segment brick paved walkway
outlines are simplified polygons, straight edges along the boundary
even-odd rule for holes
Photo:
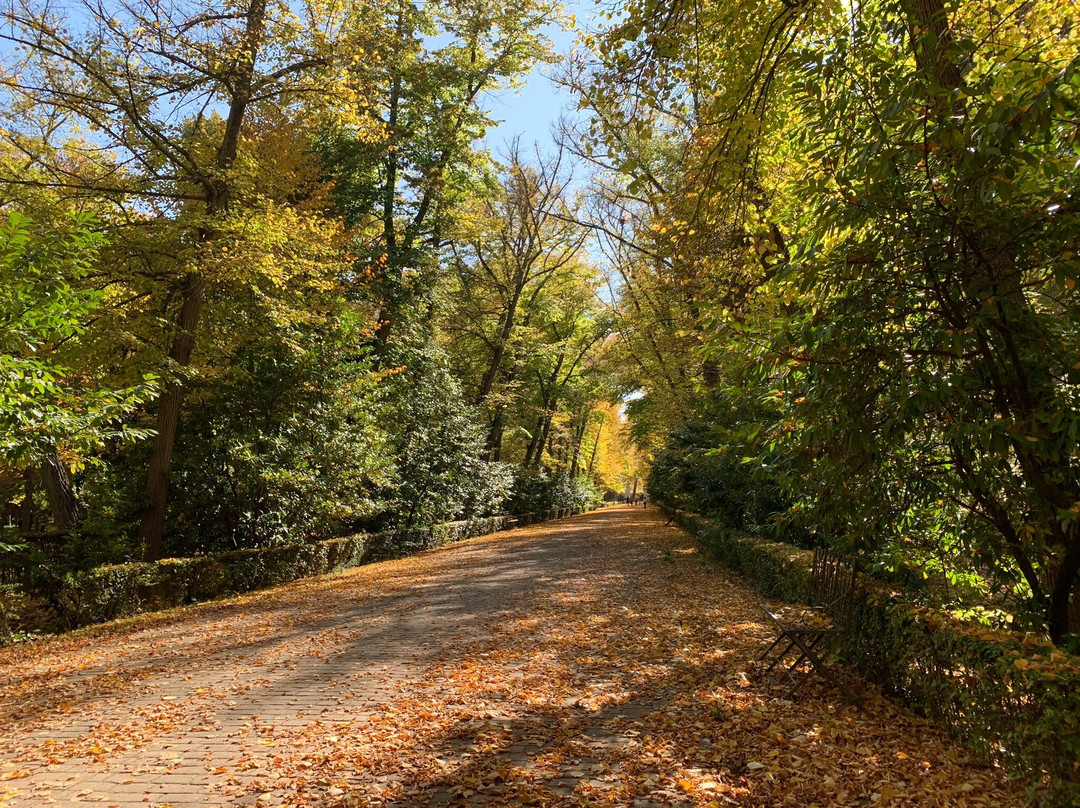
[[[808,805],[808,792],[823,804],[1020,805],[1013,789],[995,772],[972,766],[931,728],[885,699],[852,707],[815,684],[797,706],[775,698],[766,685],[749,681],[746,666],[768,634],[755,615],[755,596],[742,583],[702,562],[688,536],[651,513],[617,508],[480,539],[220,603],[211,603],[0,651],[0,806],[74,805],[90,802],[112,806],[445,805]]]

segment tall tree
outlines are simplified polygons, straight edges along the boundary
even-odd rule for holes
[[[942,539],[972,571],[980,564],[1006,579],[1055,641],[1080,628],[1080,515],[1076,442],[1075,157],[1077,14],[1074,5],[1053,2],[964,4],[929,0],[886,0],[847,6],[778,2],[630,3],[621,23],[600,35],[591,80],[580,82],[586,103],[598,110],[589,149],[616,179],[611,198],[636,218],[628,238],[607,220],[599,223],[615,242],[661,257],[645,267],[666,285],[679,321],[668,328],[700,334],[703,386],[718,371],[731,391],[749,383],[777,418],[744,425],[758,436],[763,468],[785,483],[821,524],[876,550],[885,536],[911,535],[914,526]],[[629,288],[643,291],[637,261]],[[639,338],[629,343],[638,357],[650,346]],[[682,300],[678,288],[696,289]]]
[[[438,255],[445,241],[455,207],[475,188],[485,184],[487,155],[475,146],[492,121],[484,101],[487,94],[514,86],[535,64],[551,58],[550,43],[540,32],[545,25],[557,20],[557,3],[542,0],[500,6],[473,0],[447,0],[420,4],[399,0],[370,3],[367,35],[381,57],[363,64],[364,77],[376,90],[375,97],[361,112],[383,135],[373,142],[340,132],[331,137],[326,149],[338,178],[338,199],[354,223],[365,226],[367,258],[375,278],[370,293],[379,310],[374,345],[380,357],[391,347],[391,335],[412,308],[423,310],[423,301],[440,280]]]
[[[451,241],[458,273],[460,294],[476,336],[486,348],[483,371],[474,395],[474,405],[482,406],[490,396],[523,310],[531,311],[550,280],[580,260],[586,232],[574,223],[573,201],[567,197],[572,176],[564,171],[561,150],[548,160],[539,155],[532,165],[524,163],[518,143],[513,144],[502,182],[494,192],[479,196]]]
[[[0,35],[14,53],[0,80],[9,105],[3,135],[44,175],[41,180],[12,173],[0,178],[4,183],[43,183],[73,195],[110,199],[123,210],[149,213],[178,230],[175,272],[169,282],[173,302],[167,354],[167,378],[157,404],[157,422],[140,531],[148,559],[160,556],[166,513],[169,471],[179,422],[185,370],[190,364],[207,291],[207,269],[228,245],[224,236],[244,190],[244,146],[253,110],[285,110],[304,102],[308,116],[336,119],[356,107],[358,86],[351,68],[360,57],[348,27],[357,24],[354,5],[307,4],[296,14],[286,3],[252,0],[241,4],[118,2],[83,6],[73,22],[58,18],[49,6],[28,1],[17,2],[6,14],[8,25]]]

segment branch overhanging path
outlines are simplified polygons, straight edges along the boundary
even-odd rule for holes
[[[652,511],[620,507],[500,534],[243,597],[154,615],[0,651],[0,805],[11,806],[96,804],[120,806],[603,805],[615,806],[818,805],[1021,806],[1023,796],[995,771],[976,765],[929,724],[869,690],[854,707],[814,680],[794,702],[779,700],[767,685],[753,680],[751,663],[770,638],[750,587],[702,557],[693,539]]]

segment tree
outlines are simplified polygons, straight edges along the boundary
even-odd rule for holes
[[[457,228],[452,233],[451,244],[456,272],[453,312],[447,326],[455,332],[455,338],[476,347],[461,354],[469,359],[479,377],[472,395],[473,405],[488,410],[489,424],[486,454],[496,460],[500,453],[507,401],[504,394],[492,397],[498,383],[507,388],[519,377],[523,362],[534,348],[528,347],[530,321],[543,305],[545,290],[580,271],[585,232],[575,225],[568,190],[572,177],[562,169],[562,151],[546,160],[539,155],[535,166],[524,164],[518,144],[513,144],[502,182],[491,192],[478,196],[463,212]]]
[[[387,392],[390,407],[384,420],[389,428],[396,468],[386,505],[392,522],[405,531],[464,516],[481,516],[496,512],[509,493],[510,480],[508,468],[501,463],[486,463],[481,456],[484,440],[482,427],[476,423],[475,411],[464,401],[460,387],[449,372],[443,354],[430,346],[424,353],[410,356],[403,372],[395,374]]]
[[[455,0],[418,4],[396,0],[383,6],[374,2],[369,10],[367,36],[380,57],[362,64],[364,78],[375,90],[373,99],[362,111],[366,119],[382,136],[377,139],[359,138],[348,132],[333,132],[324,146],[338,180],[337,199],[352,224],[364,227],[365,261],[373,277],[367,293],[379,310],[374,345],[379,360],[392,348],[391,334],[403,319],[424,312],[426,299],[441,280],[439,258],[459,203],[486,183],[487,156],[474,145],[492,121],[484,103],[485,94],[511,86],[537,63],[551,58],[549,43],[539,30],[557,17],[557,5],[544,0],[505,5]],[[419,334],[414,341],[421,345],[430,334]]]
[[[1055,642],[1080,626],[1080,544],[1076,406],[1075,194],[1076,10],[1059,2],[954,4],[931,0],[888,0],[846,9],[807,3],[630,4],[624,19],[598,41],[599,63],[579,86],[598,115],[586,148],[617,177],[603,201],[607,210],[628,212],[597,221],[610,242],[633,250],[626,289],[646,291],[640,277],[654,278],[674,316],[649,316],[639,293],[630,298],[629,345],[638,358],[655,352],[636,322],[668,322],[668,329],[693,335],[701,349],[701,389],[717,401],[717,384],[759,391],[777,420],[753,415],[730,445],[754,446],[764,472],[789,485],[789,492],[834,539],[882,552],[881,543],[919,531],[969,569],[1005,577]]]
[[[357,105],[348,23],[355,24],[352,5],[308,4],[298,17],[284,4],[255,0],[239,5],[161,4],[119,1],[86,6],[71,29],[45,6],[22,1],[6,12],[8,26],[0,36],[14,51],[0,80],[8,103],[3,136],[41,175],[29,179],[13,171],[0,178],[5,183],[46,185],[74,196],[109,199],[129,216],[151,216],[174,233],[169,296],[174,303],[166,356],[168,375],[158,400],[155,435],[140,531],[149,560],[160,556],[166,512],[169,470],[179,422],[184,383],[207,293],[208,271],[236,235],[238,209],[255,201],[245,197],[246,142],[253,112],[283,112],[304,102],[310,116],[336,118]]]
[[[1075,245],[1080,235],[1074,136],[1062,123],[1077,116],[1078,88],[1074,10],[999,4],[949,13],[940,3],[867,4],[830,46],[804,51],[795,92],[809,125],[803,134],[809,179],[792,189],[815,214],[813,223],[793,214],[801,242],[783,281],[821,302],[789,319],[774,346],[792,364],[783,386],[799,403],[788,411],[801,422],[797,443],[828,447],[817,459],[822,474],[843,476],[852,501],[869,503],[862,492],[880,488],[863,470],[892,471],[899,494],[875,501],[877,517],[896,524],[902,511],[956,508],[965,515],[970,550],[1003,576],[1018,575],[1036,613],[1055,642],[1080,629],[1080,472],[1075,451],[1080,430],[1075,359],[1078,349]]]

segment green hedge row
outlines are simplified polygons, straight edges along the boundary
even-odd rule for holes
[[[26,574],[22,585],[0,587],[0,642],[15,629],[30,622],[66,630],[141,613],[238,594],[411,553],[500,531],[514,524],[530,524],[580,513],[580,509],[565,508],[524,515],[514,518],[504,515],[446,523],[420,529],[356,535],[313,543],[234,551],[198,557],[111,565],[60,575],[52,572],[47,564],[38,564]],[[27,619],[32,609],[35,613],[32,622]]]
[[[992,630],[965,624],[935,610],[916,607],[896,599],[880,583],[864,577],[841,652],[847,661],[871,680],[943,726],[984,761],[995,763],[1028,786],[1032,803],[1047,807],[1080,806],[1080,660],[1059,650],[1048,641],[1016,633]],[[735,533],[695,514],[674,511],[676,523],[697,536],[711,553],[749,580],[765,596],[805,603],[810,598],[812,553],[786,545]]]
[[[42,570],[32,588],[40,595],[68,629],[150,611],[252,591],[308,577],[338,571],[380,559],[397,556],[502,530],[508,524],[505,515],[443,524],[420,530],[362,534],[312,543],[233,551],[205,556],[103,566],[50,579],[46,570]]]
[[[140,613],[237,594],[361,564],[372,545],[372,535],[358,535],[303,545],[290,545],[264,549],[240,550],[200,557],[110,565],[65,575],[58,580],[35,587],[57,613],[67,629]]]

